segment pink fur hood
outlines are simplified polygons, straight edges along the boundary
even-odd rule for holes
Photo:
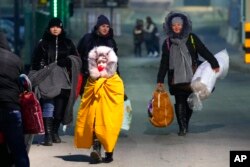
[[[112,76],[116,73],[117,67],[118,58],[116,54],[112,48],[105,46],[100,46],[93,48],[89,53],[88,58],[90,77],[93,79],[98,79],[99,77],[103,77],[108,78]],[[98,70],[97,63],[97,59],[101,56],[102,56],[106,57],[107,61],[107,65],[105,69],[101,71]]]

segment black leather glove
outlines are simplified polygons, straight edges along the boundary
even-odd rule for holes
[[[61,67],[65,67],[70,68],[71,66],[71,62],[70,58],[67,57],[59,60],[58,59],[57,65]]]
[[[128,98],[125,92],[124,96],[124,100],[125,102]]]

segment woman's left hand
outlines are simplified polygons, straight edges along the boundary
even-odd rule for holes
[[[220,68],[218,67],[219,68],[215,68],[212,70],[216,73],[219,72]]]

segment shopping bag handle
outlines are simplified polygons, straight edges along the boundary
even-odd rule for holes
[[[160,93],[166,92],[165,88],[163,84],[157,84],[155,90],[157,92],[162,92]]]

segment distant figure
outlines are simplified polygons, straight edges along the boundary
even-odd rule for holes
[[[151,17],[147,16],[146,19],[146,24],[144,26],[144,39],[147,51],[148,57],[158,57],[159,55],[159,35],[157,27],[155,23],[153,22]]]
[[[137,19],[136,22],[136,24],[133,30],[133,34],[134,46],[134,55],[137,57],[141,57],[141,44],[142,44],[144,40],[143,37],[144,39],[143,34],[143,20],[141,20]]]

